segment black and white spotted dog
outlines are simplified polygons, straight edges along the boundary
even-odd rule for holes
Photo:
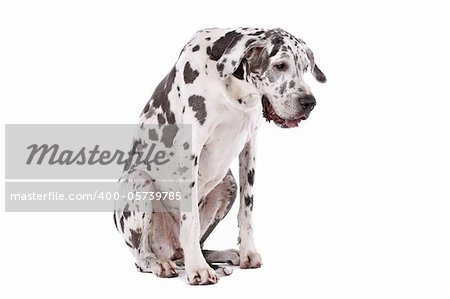
[[[309,67],[314,78],[325,83],[326,78],[316,64],[312,52],[304,42],[281,29],[264,30],[256,28],[214,29],[199,30],[183,49],[176,64],[155,90],[140,117],[139,124],[192,124],[192,181],[190,188],[192,199],[190,212],[179,212],[166,205],[167,213],[137,213],[124,210],[115,210],[114,217],[116,226],[135,256],[137,268],[143,272],[151,272],[161,277],[177,277],[175,260],[183,260],[189,284],[208,284],[217,282],[217,275],[210,265],[215,262],[228,262],[243,268],[256,268],[261,266],[261,258],[255,247],[252,229],[253,188],[255,172],[255,138],[262,116],[283,128],[296,127],[303,120],[307,119],[316,101],[304,79],[304,74]],[[202,245],[215,227],[225,216],[231,208],[237,193],[237,185],[229,168],[232,160],[239,155],[240,204],[238,216],[240,250],[212,251],[202,251]],[[164,190],[164,184],[156,177],[152,177],[143,169],[124,173],[121,181],[129,183],[144,179],[146,184],[134,184],[131,188],[136,191],[140,189],[151,192]],[[144,138],[158,137],[160,131],[147,133]],[[158,202],[161,206],[170,204]]]

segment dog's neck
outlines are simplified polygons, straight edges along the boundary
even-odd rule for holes
[[[238,79],[233,76],[231,76],[223,81],[226,91],[226,100],[230,106],[239,110],[246,111],[255,109],[261,107],[261,94],[258,89],[247,81]]]

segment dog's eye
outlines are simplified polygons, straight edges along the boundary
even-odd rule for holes
[[[286,68],[286,64],[284,63],[277,63],[279,64],[275,64],[275,68],[280,71],[285,70]]]

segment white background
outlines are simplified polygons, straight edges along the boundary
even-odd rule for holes
[[[191,3],[187,2],[87,1],[3,1],[1,7],[1,111],[3,123],[134,123],[154,88],[174,63],[182,47],[199,28],[253,26],[267,28],[280,27],[305,40],[315,53],[317,62],[329,79],[324,85],[310,81],[318,103],[309,120],[296,129],[284,130],[265,123],[260,132],[255,193],[255,219],[256,241],[264,263],[260,270],[237,270],[214,286],[189,287],[184,277],[169,280],[135,272],[131,255],[114,227],[110,213],[1,213],[2,298],[289,298],[450,298],[449,254],[449,116],[449,5],[442,2],[290,2],[225,2]],[[205,246],[217,249],[236,247],[236,205]]]

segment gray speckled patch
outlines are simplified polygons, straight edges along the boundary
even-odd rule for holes
[[[168,148],[173,146],[173,141],[179,129],[176,125],[168,125],[163,128],[163,133],[161,138],[161,142]]]
[[[190,64],[190,62],[187,62],[185,65],[184,72],[183,72],[185,84],[192,84],[199,75],[199,73],[197,70],[193,70]]]
[[[201,96],[197,95],[193,95],[189,97],[188,101],[189,105],[195,113],[195,116],[201,125],[203,125],[205,121],[207,114],[205,104],[205,98]]]
[[[157,141],[158,139],[158,135],[155,129],[149,129],[149,139],[153,141]]]

